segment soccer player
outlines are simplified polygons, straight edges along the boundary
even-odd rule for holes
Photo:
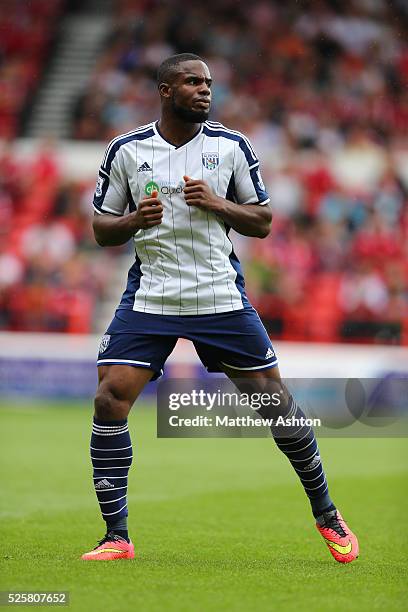
[[[165,362],[180,337],[191,339],[203,364],[211,371],[223,371],[233,381],[245,380],[261,389],[273,384],[283,390],[274,350],[264,327],[246,295],[241,267],[228,236],[230,227],[243,235],[264,238],[269,234],[271,221],[269,201],[261,176],[257,157],[248,139],[243,134],[208,120],[211,100],[211,78],[208,66],[194,54],[181,54],[167,58],[158,69],[158,86],[161,102],[161,116],[159,120],[113,139],[107,147],[100,169],[94,199],[95,212],[93,226],[96,240],[102,246],[121,245],[134,238],[136,259],[129,272],[127,286],[111,323],[101,341],[98,360],[99,385],[96,396],[91,445],[94,485],[103,518],[107,524],[106,534],[95,548],[81,557],[86,560],[134,559],[134,547],[128,535],[127,478],[132,461],[132,447],[127,420],[131,407],[146,384],[160,376]],[[283,437],[272,430],[278,448],[288,457],[310,501],[316,524],[336,561],[347,563],[358,556],[358,541],[345,523],[329,495],[326,479],[313,431],[310,427],[303,426]],[[300,419],[305,415],[286,391],[278,415]]]

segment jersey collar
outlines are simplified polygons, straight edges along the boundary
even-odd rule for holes
[[[169,145],[173,147],[175,149],[181,149],[201,134],[203,130],[203,122],[200,126],[199,130],[188,140],[182,144],[177,146],[172,143],[165,138],[161,133],[158,127],[158,121],[157,121],[153,123],[153,128],[156,135]]]

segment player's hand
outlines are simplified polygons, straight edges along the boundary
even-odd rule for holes
[[[153,191],[151,195],[144,198],[140,201],[137,210],[131,214],[133,218],[131,220],[135,230],[140,229],[148,229],[161,224],[163,215],[163,206],[161,202],[158,198],[158,191]]]
[[[191,206],[195,206],[206,210],[210,210],[216,213],[221,211],[223,200],[215,194],[204,180],[196,180],[192,179],[187,176],[182,176],[185,182],[184,195],[187,205]]]

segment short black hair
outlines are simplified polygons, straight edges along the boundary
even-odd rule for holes
[[[198,61],[205,62],[202,58],[194,54],[190,53],[182,53],[180,54],[172,55],[163,61],[160,65],[157,72],[157,83],[159,87],[161,83],[170,81],[174,71],[175,67],[181,63],[188,61]]]

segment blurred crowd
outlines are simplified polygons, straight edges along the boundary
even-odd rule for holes
[[[295,2],[218,0],[214,3],[141,0],[115,0],[111,34],[84,91],[73,110],[72,137],[78,139],[103,141],[158,118],[160,109],[155,78],[158,63],[173,52],[194,52],[206,58],[214,78],[212,118],[249,135],[261,160],[262,174],[270,195],[274,217],[272,234],[265,240],[243,241],[248,293],[274,337],[298,340],[348,340],[408,343],[408,5],[406,0],[302,0]],[[20,228],[19,262],[23,257],[24,265],[2,266],[20,277],[19,283],[36,281],[48,286],[63,289],[82,288],[92,301],[103,293],[94,256],[87,259],[93,248],[84,219],[84,185],[62,183],[55,178],[45,232],[62,232],[56,239],[70,253],[55,271],[31,268],[46,266],[30,249],[45,240],[40,230],[25,226],[26,238]],[[15,326],[21,315],[2,314],[2,267],[0,253],[0,325]],[[4,183],[0,185],[14,212],[24,210]],[[44,327],[52,329],[56,321],[50,316]],[[93,282],[86,281],[88,264]],[[9,248],[3,239],[3,252]]]
[[[45,66],[63,4],[63,0],[1,0],[0,5],[0,138],[13,138],[18,134],[25,111],[35,93]]]
[[[0,329],[19,331],[46,331],[76,333],[85,333],[92,330],[98,302],[104,298],[113,273],[112,253],[108,253],[97,247],[92,235],[91,224],[91,206],[94,183],[64,180],[52,142],[44,142],[39,151],[22,161],[9,146],[0,151]]]
[[[150,121],[160,113],[155,79],[157,66],[163,58],[173,53],[188,51],[202,55],[209,64],[214,78],[212,118],[246,131],[264,131],[271,147],[293,145],[297,148],[317,147],[326,151],[340,146],[349,127],[363,122],[382,143],[387,143],[399,133],[408,129],[408,5],[406,0],[305,0],[284,3],[277,0],[257,0],[250,2],[223,0],[208,3],[192,0],[187,5],[181,0],[116,0],[113,5],[116,12],[114,26],[105,50],[101,55],[88,86],[76,108],[73,135],[86,139],[108,139],[120,132],[125,132]]]

